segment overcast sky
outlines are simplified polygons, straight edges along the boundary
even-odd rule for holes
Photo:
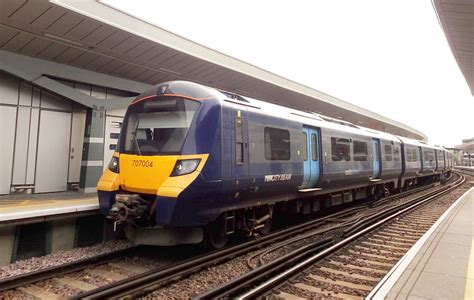
[[[367,1],[333,0],[320,1],[246,0],[233,1],[201,0],[197,1],[107,0],[106,2],[158,26],[208,47],[359,106],[414,127],[427,135],[432,143],[447,145],[460,144],[461,138],[474,137],[474,100],[447,43],[430,0]]]

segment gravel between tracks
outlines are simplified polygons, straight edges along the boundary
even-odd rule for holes
[[[7,278],[7,277],[16,276],[43,269],[68,263],[83,259],[132,247],[134,245],[128,241],[122,240],[110,241],[87,247],[77,248],[65,251],[59,251],[55,253],[40,257],[37,257],[21,260],[8,265],[0,266],[0,279]]]
[[[156,290],[149,294],[141,296],[141,299],[157,299],[155,298],[178,299],[189,298],[205,292],[233,279],[252,270],[246,264],[247,258],[251,256],[254,252],[233,259],[225,263],[207,268],[186,278]],[[281,256],[305,245],[309,242],[314,242],[326,237],[326,234],[305,239],[291,245],[285,247],[273,253],[271,253],[264,258],[266,262]],[[449,205],[463,193],[465,192],[465,189],[461,188],[443,197],[436,202]],[[423,191],[406,197],[405,199],[412,199],[427,191]],[[335,233],[331,231],[331,236]],[[317,296],[313,294],[312,297]]]

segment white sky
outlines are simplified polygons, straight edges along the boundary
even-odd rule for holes
[[[135,16],[208,47],[359,106],[406,124],[423,132],[429,137],[430,142],[449,146],[462,143],[460,139],[474,137],[474,100],[447,43],[430,0],[372,0],[347,1],[337,0],[316,1],[250,0],[231,1],[203,0],[196,1],[186,0],[160,1],[145,0],[106,0],[111,4]]]

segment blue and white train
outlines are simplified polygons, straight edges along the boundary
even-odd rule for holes
[[[128,238],[139,244],[169,245],[200,242],[205,239],[216,249],[226,244],[229,235],[235,232],[256,233],[268,233],[275,214],[307,214],[324,210],[349,202],[365,199],[375,199],[388,194],[408,189],[423,182],[432,182],[451,172],[452,154],[445,149],[308,112],[300,111],[233,94],[190,82],[172,81],[157,85],[139,96],[129,106],[124,119],[116,152],[97,185],[101,212],[117,223],[122,223]]]

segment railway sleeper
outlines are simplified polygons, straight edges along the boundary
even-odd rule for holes
[[[372,247],[364,245],[355,245],[354,247],[363,251],[374,254],[397,256],[402,255],[406,252],[404,251],[403,251],[387,248],[389,249],[381,249],[377,247]]]
[[[345,287],[352,289],[363,290],[361,291],[370,292],[372,289],[372,287],[367,285],[353,283],[349,281],[338,279],[326,278],[326,277],[314,274],[309,274],[308,277],[316,281],[328,283],[332,285],[337,285]]]
[[[392,263],[382,262],[371,260],[372,259],[362,258],[358,257],[354,259],[354,257],[346,255],[338,255],[337,257],[345,261],[349,261],[353,263],[357,263],[358,262],[363,266],[369,267],[372,268],[379,268],[377,269],[388,271],[393,265]],[[333,258],[336,259],[338,258]]]
[[[339,267],[339,268],[350,269],[352,273],[358,272],[371,273],[373,273],[375,277],[376,276],[381,277],[385,275],[386,274],[386,270],[385,268],[381,269],[377,268],[380,266],[376,266],[373,268],[366,267],[359,265],[346,263],[342,263],[338,261],[332,260],[328,262],[328,264]]]
[[[400,247],[393,245],[388,245],[385,243],[377,243],[366,241],[362,241],[361,243],[368,246],[369,247],[378,247],[385,248],[389,250],[395,250],[401,252],[405,252],[410,248],[408,247]]]
[[[322,266],[311,270],[310,275],[315,275],[337,281],[343,281],[355,284],[360,284],[369,286],[374,285],[379,281],[373,278],[357,274],[354,274],[340,270],[336,270]]]
[[[404,248],[408,249],[414,244],[412,243],[402,242],[391,240],[393,239],[373,238],[368,238],[367,240],[371,242],[371,243],[385,245],[393,245],[396,247]]]
[[[315,286],[303,283],[294,284],[295,287],[302,290],[312,293],[314,295],[309,297],[312,298],[334,297],[345,299],[349,299],[360,300],[364,298],[361,296],[356,296],[352,294],[348,294],[340,292],[331,292],[327,290],[325,290]]]

